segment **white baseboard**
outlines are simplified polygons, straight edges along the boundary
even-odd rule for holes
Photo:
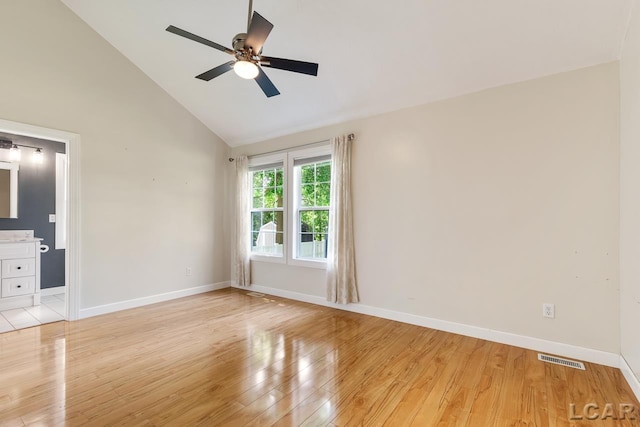
[[[161,302],[212,291],[230,287],[232,282],[228,281],[185,289],[139,298],[108,304],[81,309],[79,318],[81,319],[114,312],[138,307]]]
[[[613,353],[566,344],[557,342],[469,325],[411,314],[360,304],[354,304],[342,305],[329,302],[322,297],[258,285],[252,285],[248,287],[239,287],[234,282],[231,286],[245,290],[250,290],[285,298],[373,316],[443,331],[486,340],[542,352],[617,368],[620,367],[620,354]]]
[[[627,382],[637,398],[640,402],[640,379],[636,376],[624,357],[621,354],[620,359],[620,369]]]
[[[41,292],[41,296],[50,296],[54,295],[63,294],[65,293],[65,287],[64,285],[62,286],[53,287],[49,288],[41,289],[40,294]]]
[[[39,300],[40,296],[39,294],[32,294],[25,296],[20,296],[5,298],[0,303],[0,311],[10,310],[28,307],[41,304]]]

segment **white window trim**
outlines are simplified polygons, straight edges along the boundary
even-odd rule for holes
[[[314,260],[310,259],[301,259],[296,257],[296,248],[298,231],[297,216],[299,199],[295,196],[298,189],[299,181],[298,177],[294,173],[294,162],[299,159],[311,158],[331,154],[331,150],[329,145],[323,145],[323,146],[294,150],[288,152],[287,169],[286,176],[291,176],[291,181],[292,185],[288,186],[287,195],[287,200],[292,206],[287,224],[288,226],[285,232],[285,237],[288,231],[288,248],[287,252],[288,264],[298,266],[322,269],[326,269],[327,260],[321,259]]]
[[[297,183],[295,179],[294,164],[295,160],[322,156],[331,154],[330,145],[324,145],[311,147],[264,155],[251,156],[248,160],[248,167],[255,167],[282,162],[284,171],[283,178],[283,192],[285,196],[283,204],[283,220],[284,224],[283,235],[283,256],[257,254],[251,253],[251,261],[274,263],[321,269],[326,269],[326,259],[301,259],[296,257],[297,215],[298,201],[296,197]],[[252,204],[252,194],[250,194],[251,199],[250,204]]]
[[[283,202],[283,252],[282,256],[257,254],[252,252],[250,256],[251,261],[255,261],[273,263],[286,264],[288,256],[288,231],[286,226],[288,222],[288,177],[287,168],[288,164],[287,157],[287,153],[277,153],[277,154],[253,156],[247,160],[249,168],[281,162],[283,165],[283,194],[286,195]],[[253,192],[250,193],[250,206],[252,206],[253,201]],[[246,214],[251,215],[251,211]]]

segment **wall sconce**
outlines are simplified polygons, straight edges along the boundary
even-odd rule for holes
[[[18,162],[21,158],[21,153],[20,149],[17,145],[13,144],[11,148],[9,149],[10,155],[10,160]]]
[[[44,155],[41,148],[37,148],[33,155],[33,161],[37,164],[42,164],[44,161]]]
[[[0,139],[0,149],[9,149],[9,160],[17,162],[21,160],[21,148],[27,148],[34,149],[33,159],[34,163],[38,164],[42,164],[44,161],[44,154],[41,148],[26,145],[18,144],[14,144],[11,140]]]

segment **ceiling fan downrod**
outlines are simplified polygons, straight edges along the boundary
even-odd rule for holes
[[[233,49],[237,52],[245,50],[245,42],[248,35],[252,20],[253,10],[253,0],[249,0],[248,14],[247,23],[247,33],[240,33],[235,36],[232,41],[232,45]],[[239,53],[236,55],[238,59],[242,60],[241,56],[250,56],[243,54]],[[245,60],[249,60],[249,58],[244,58]]]
[[[248,34],[249,30],[251,24],[252,16],[252,10],[253,0],[249,0],[248,16],[247,27],[247,32]]]

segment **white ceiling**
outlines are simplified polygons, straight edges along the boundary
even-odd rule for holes
[[[618,59],[633,0],[406,0],[401,2],[352,0],[254,0],[254,9],[275,25],[263,49],[265,55],[320,63],[319,74],[315,77],[273,69],[264,69],[282,94],[268,100],[254,81],[240,79],[232,71],[209,82],[194,79],[197,75],[229,60],[229,55],[164,31],[170,23],[230,48],[233,35],[246,29],[248,1],[228,0],[61,0],[71,9],[212,130],[232,146],[250,143],[294,132],[468,93],[487,88],[570,70]]]

